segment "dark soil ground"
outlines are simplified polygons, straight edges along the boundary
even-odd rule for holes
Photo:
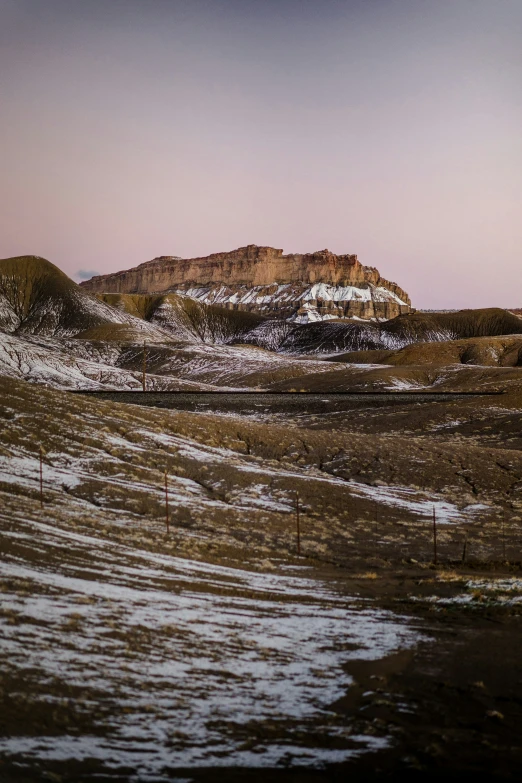
[[[345,666],[355,682],[345,696],[331,706],[355,733],[392,737],[392,748],[365,754],[348,762],[319,769],[209,768],[171,769],[171,780],[189,780],[197,783],[282,781],[296,783],[327,783],[341,781],[385,781],[392,780],[419,781],[460,780],[474,774],[480,780],[519,781],[522,762],[522,742],[520,731],[522,712],[522,668],[520,657],[522,630],[519,611],[481,603],[467,610],[455,606],[434,610],[434,606],[412,601],[412,597],[433,596],[435,571],[416,571],[411,569],[389,571],[365,588],[361,581],[355,582],[344,572],[335,574],[335,579],[346,577],[347,591],[366,589],[379,604],[397,609],[397,601],[401,602],[401,611],[414,616],[431,637],[412,651],[402,652],[374,662],[353,661]],[[0,765],[0,779],[5,782],[62,781],[69,783],[96,780],[105,783],[135,779],[132,774],[108,772],[97,766],[69,761],[65,763],[49,762],[32,774],[9,762]],[[515,569],[494,570],[478,563],[476,568],[460,572],[459,576],[504,576]],[[0,726],[3,733],[17,717],[5,702]],[[46,716],[25,713],[22,717],[28,727],[42,721]],[[454,589],[438,591],[450,595]]]
[[[429,623],[431,640],[419,646],[413,653],[407,652],[375,662],[353,662],[347,666],[356,683],[344,699],[332,705],[366,732],[386,730],[394,739],[393,748],[365,755],[356,760],[318,771],[270,771],[270,779],[295,782],[380,781],[458,781],[475,776],[479,780],[519,781],[522,767],[522,743],[520,732],[522,713],[522,667],[520,659],[522,632],[519,615],[493,611],[468,613],[456,610],[435,614],[428,609],[415,611],[416,615]],[[216,783],[223,780],[257,783],[268,779],[266,770],[216,770],[186,771],[188,777],[199,783]],[[380,597],[386,604],[394,586],[389,582]],[[397,706],[408,705],[408,712]]]
[[[307,564],[309,578],[332,584],[342,594],[370,599],[373,606],[405,615],[427,637],[412,649],[374,661],[349,660],[345,667],[355,682],[330,709],[352,734],[391,738],[390,748],[364,753],[341,764],[319,768],[236,769],[228,767],[170,770],[170,780],[313,783],[375,780],[454,781],[466,778],[519,781],[522,767],[522,665],[520,657],[522,638],[522,398],[518,370],[496,376],[490,367],[482,375],[474,370],[473,385],[489,390],[504,383],[508,391],[499,397],[451,398],[416,403],[355,401],[350,409],[257,409],[238,415],[224,410],[174,411],[89,399],[11,381],[1,381],[0,457],[5,470],[23,457],[26,475],[0,477],[0,513],[7,530],[19,516],[99,538],[112,548],[122,544],[151,553],[164,553],[256,571]],[[37,709],[35,695],[42,686],[22,666],[17,673],[4,661],[0,734],[44,732],[50,717]],[[131,771],[112,771],[85,761],[42,762],[34,771],[20,765],[20,759],[4,756],[0,768],[2,782],[134,781]],[[99,698],[99,723],[84,726],[73,697],[61,702],[50,724],[90,733],[103,723],[104,700]],[[431,503],[449,504],[462,516],[450,524],[439,520],[437,567],[434,563]],[[45,485],[44,509],[40,511],[37,477],[31,478],[40,443],[45,444],[47,470],[55,472]],[[165,537],[161,488],[166,464],[172,485],[171,531]],[[301,499],[302,558],[295,551],[295,490]],[[394,504],[391,489],[406,488],[418,506]],[[267,725],[238,727],[249,741],[266,735]],[[330,740],[323,735],[309,739],[317,747]],[[62,484],[62,476],[75,474],[75,485]],[[4,556],[14,563],[18,551],[5,549]],[[12,691],[25,696],[13,702]]]

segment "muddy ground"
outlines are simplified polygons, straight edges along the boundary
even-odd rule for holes
[[[167,411],[83,398],[10,380],[0,380],[0,531],[2,536],[0,770],[1,780],[126,781],[136,780],[253,781],[421,780],[460,779],[468,772],[500,780],[520,779],[522,671],[520,660],[522,589],[522,394],[514,382],[503,396],[386,404],[354,403],[352,410],[259,410],[238,414],[221,410]],[[169,526],[166,530],[164,470],[168,469]],[[44,447],[42,499],[39,490],[39,444]],[[296,492],[300,503],[300,556],[297,551]],[[434,565],[433,512],[435,507],[438,561]]]

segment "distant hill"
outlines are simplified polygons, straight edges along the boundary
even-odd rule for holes
[[[192,342],[225,342],[240,338],[265,320],[255,313],[238,312],[209,306],[175,294],[164,296],[117,295],[94,295],[84,290],[48,260],[35,256],[21,256],[0,260],[0,329],[6,332],[61,337],[73,336],[102,341],[167,341],[171,339]]]
[[[140,329],[140,322],[110,307],[82,289],[54,265],[45,259],[34,256],[21,256],[0,260],[0,327],[3,331],[58,336],[72,336],[93,328],[112,326],[124,326]]]
[[[454,312],[424,313],[414,313],[394,319],[383,325],[383,329],[391,338],[395,337],[399,341],[411,342],[426,341],[434,342],[484,336],[493,336],[522,333],[522,322],[514,315],[508,311],[500,308],[484,308],[482,309],[467,309]]]
[[[446,366],[454,364],[463,364],[490,367],[522,367],[522,335],[505,335],[507,336],[480,337],[434,343],[422,342],[413,343],[397,350],[374,350],[349,352],[330,357],[329,361],[359,364],[377,364],[397,366],[408,365],[428,365]]]
[[[411,311],[411,304],[408,294],[395,283],[381,277],[379,271],[373,267],[362,265],[355,254],[336,255],[327,250],[304,254],[284,254],[282,249],[253,245],[249,245],[229,252],[215,253],[209,256],[187,259],[170,256],[161,256],[131,269],[96,277],[81,284],[84,289],[98,293],[141,294],[173,293],[184,294],[204,304],[223,306],[231,310],[255,312],[267,317],[292,320],[298,323],[307,323],[344,317],[370,318],[375,317],[386,319]]]
[[[269,321],[251,331],[243,341],[273,350],[291,353],[332,353],[400,349],[412,343],[429,343],[478,337],[522,334],[522,320],[508,311],[496,308],[440,313],[415,313],[399,316],[384,322],[331,321],[309,324],[287,324],[283,326],[275,321]]]
[[[255,313],[230,310],[221,307],[205,305],[188,297],[174,294],[160,295],[116,294],[97,294],[98,299],[121,311],[145,320],[180,339],[201,341],[209,343],[224,343],[235,340],[240,340],[252,330],[265,321],[263,317]]]

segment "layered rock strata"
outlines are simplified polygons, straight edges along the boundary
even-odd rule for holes
[[[355,255],[336,255],[327,250],[306,254],[285,254],[279,249],[250,245],[230,252],[218,253],[202,258],[185,259],[169,256],[161,256],[129,270],[93,278],[81,284],[87,290],[98,293],[181,293],[208,304],[217,304],[233,309],[259,312],[268,316],[295,320],[299,322],[352,317],[367,319],[374,317],[388,319],[411,311],[411,304],[408,294],[396,284],[382,278],[377,269],[362,265]]]

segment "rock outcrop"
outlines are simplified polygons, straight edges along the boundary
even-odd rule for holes
[[[218,253],[202,258],[185,259],[169,256],[161,256],[129,270],[93,278],[80,284],[88,290],[97,293],[181,293],[208,304],[219,304],[231,309],[259,312],[268,316],[294,320],[300,322],[351,317],[388,319],[411,311],[411,302],[406,292],[394,283],[382,278],[377,269],[362,265],[355,255],[336,255],[327,250],[306,254],[285,254],[279,249],[250,245],[230,252]]]

